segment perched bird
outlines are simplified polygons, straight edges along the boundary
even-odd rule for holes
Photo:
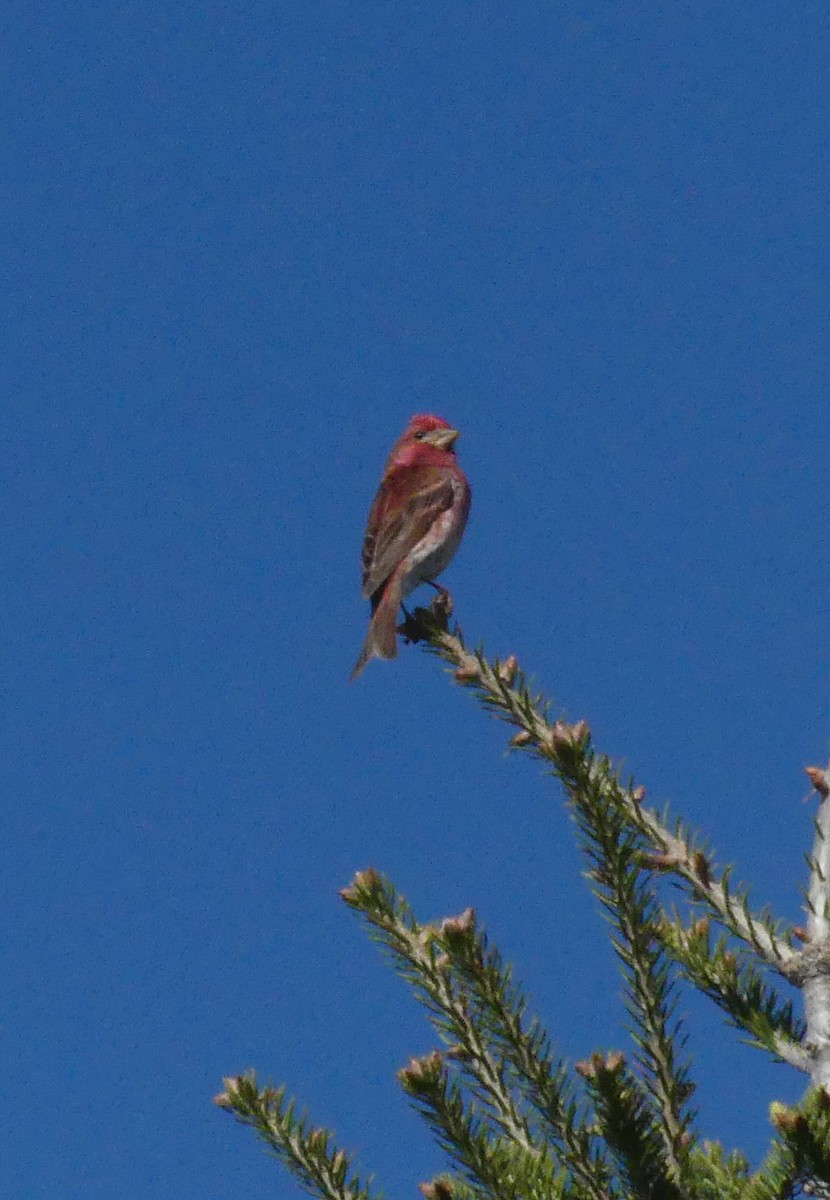
[[[467,479],[457,462],[454,444],[460,434],[443,419],[433,415],[415,415],[389,455],[377,495],[370,510],[363,546],[363,596],[371,601],[371,616],[367,637],[351,677],[357,677],[372,657],[392,659],[397,656],[396,627],[398,610],[403,600],[419,583],[432,581],[448,566],[459,545],[469,513],[471,494]]]

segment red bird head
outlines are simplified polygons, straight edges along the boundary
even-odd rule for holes
[[[460,435],[458,431],[442,418],[434,415],[417,415],[412,417],[404,433],[395,444],[390,454],[387,467],[409,466],[415,464],[443,466],[455,461],[454,444]]]

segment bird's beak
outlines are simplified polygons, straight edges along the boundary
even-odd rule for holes
[[[444,450],[450,449],[460,436],[460,432],[455,429],[442,429],[444,428],[431,431],[426,439],[438,448]]]

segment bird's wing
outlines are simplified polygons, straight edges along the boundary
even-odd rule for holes
[[[363,597],[369,599],[386,580],[396,567],[427,533],[440,514],[452,506],[454,498],[452,477],[445,468],[428,465],[394,467],[383,479],[369,515],[363,547]]]

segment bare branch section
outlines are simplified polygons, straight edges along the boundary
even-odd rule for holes
[[[808,943],[803,955],[810,968],[805,971],[802,985],[807,1026],[806,1040],[813,1053],[812,1078],[814,1083],[830,1089],[830,769],[807,768],[807,772],[821,800],[815,822],[815,838],[810,861],[810,875],[807,899],[808,913],[807,923]]]

